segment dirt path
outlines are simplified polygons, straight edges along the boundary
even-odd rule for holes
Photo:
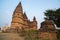
[[[16,33],[0,33],[0,40],[24,40],[24,38],[22,37],[18,37],[20,36]]]

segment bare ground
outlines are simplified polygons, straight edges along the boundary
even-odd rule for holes
[[[24,38],[19,36],[17,33],[0,33],[0,40],[24,40]]]

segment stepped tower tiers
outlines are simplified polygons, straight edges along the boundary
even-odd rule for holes
[[[13,14],[11,25],[12,29],[13,28],[19,27],[21,29],[24,25],[23,14],[23,12],[21,2],[17,5],[17,6]]]
[[[55,40],[57,39],[57,31],[55,27],[54,22],[51,20],[45,19],[45,21],[41,23],[40,33],[38,34],[40,34],[40,38],[46,39]]]

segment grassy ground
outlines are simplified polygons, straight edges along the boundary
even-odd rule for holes
[[[18,37],[20,36],[16,33],[0,33],[0,40],[24,40],[24,38],[22,37]]]

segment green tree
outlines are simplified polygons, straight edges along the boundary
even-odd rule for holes
[[[53,20],[57,26],[58,27],[60,27],[60,8],[59,8],[55,10],[46,10],[44,13],[47,19],[48,18],[49,20]]]

